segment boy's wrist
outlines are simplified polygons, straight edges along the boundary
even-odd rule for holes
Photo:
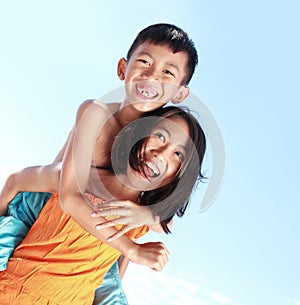
[[[139,244],[135,243],[136,242],[131,241],[131,245],[128,247],[127,248],[122,254],[132,262],[136,262],[138,258],[138,256]]]
[[[109,245],[117,250],[123,255],[133,262],[137,259],[138,255],[138,248],[139,250],[138,244],[126,236],[122,236],[111,242],[109,242]]]

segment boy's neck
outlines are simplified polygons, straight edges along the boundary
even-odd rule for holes
[[[122,107],[122,105],[121,103],[119,111],[115,114],[115,116],[119,123],[122,127],[126,126],[127,124],[143,116],[145,112],[141,112],[135,109],[132,105],[127,105],[129,106]]]

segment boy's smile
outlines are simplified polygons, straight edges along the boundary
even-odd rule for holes
[[[188,55],[184,52],[180,52],[174,53],[167,45],[156,45],[145,42],[138,46],[128,61],[123,58],[119,61],[118,68],[118,74],[121,80],[125,80],[126,92],[125,104],[131,104],[138,110],[144,112],[153,110],[164,105],[170,101],[176,103],[180,102],[188,95],[189,91],[183,84],[186,74],[186,67],[188,60]]]
[[[136,92],[137,90],[137,95],[142,99],[143,99],[147,100],[156,98],[159,94],[158,90],[157,90],[151,86],[147,85],[148,84],[137,83],[135,86]]]

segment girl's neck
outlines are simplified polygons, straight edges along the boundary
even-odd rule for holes
[[[98,183],[101,186],[96,188],[99,190],[99,194],[94,194],[95,195],[102,198],[100,194],[107,194],[104,196],[109,198],[105,198],[103,199],[109,200],[107,199],[129,200],[134,201],[136,202],[139,197],[141,193],[141,191],[134,189],[128,187],[121,183],[120,179],[113,173],[111,171],[103,169],[97,169]]]

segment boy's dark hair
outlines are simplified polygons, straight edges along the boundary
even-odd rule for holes
[[[185,79],[183,80],[183,84],[187,85],[190,81],[198,63],[198,58],[197,51],[194,45],[194,42],[189,38],[188,34],[181,29],[174,25],[162,23],[151,25],[144,29],[138,34],[130,48],[127,54],[127,60],[129,60],[132,54],[140,44],[147,42],[157,45],[165,45],[169,47],[174,53],[181,52],[185,52],[188,56],[188,61],[186,75]]]
[[[206,140],[205,135],[199,123],[186,107],[178,107],[170,106],[155,110],[146,114],[145,118],[134,121],[125,126],[117,138],[112,154],[112,161],[115,161],[114,165],[115,174],[126,171],[128,160],[132,168],[138,171],[143,157],[143,151],[147,144],[147,140],[153,129],[161,119],[165,119],[177,117],[183,118],[188,125],[189,129],[189,136],[190,140],[187,146],[187,153],[181,168],[174,178],[171,182],[157,189],[143,192],[140,199],[140,204],[149,206],[155,215],[159,216],[161,226],[166,233],[171,233],[167,225],[176,213],[180,218],[184,214],[194,187],[198,179],[201,181],[205,178],[202,173],[202,164],[206,148]]]

